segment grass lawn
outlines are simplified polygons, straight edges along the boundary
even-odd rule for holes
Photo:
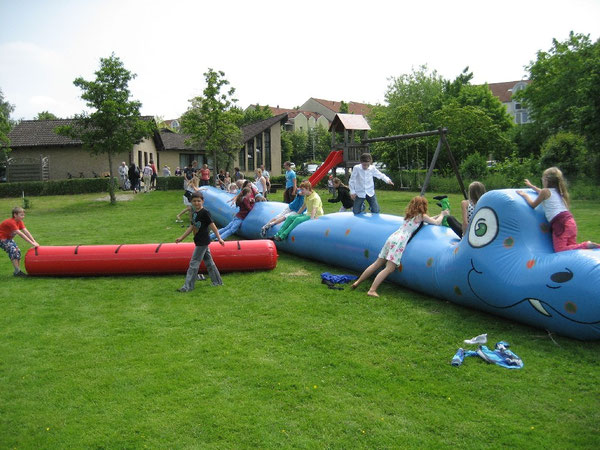
[[[381,286],[379,300],[366,297],[364,288],[358,292],[330,290],[320,283],[320,272],[348,273],[344,270],[282,253],[274,271],[224,274],[222,288],[199,282],[194,293],[177,293],[185,276],[14,279],[9,259],[1,252],[0,269],[0,448],[247,448],[251,447],[350,448],[483,448],[598,448],[600,444],[600,342],[582,342],[554,335],[388,284]],[[112,207],[97,194],[57,197],[33,197],[24,222],[41,245],[101,244],[171,242],[184,230],[173,219],[182,208],[180,191],[143,193]],[[487,332],[491,345],[505,339],[526,364],[522,370],[507,370],[471,357],[458,369],[448,363],[463,340]],[[579,240],[600,240],[600,202],[575,201],[572,209],[579,226]],[[414,192],[378,192],[382,212],[401,214]],[[0,199],[3,220],[20,199]],[[459,209],[459,196],[450,196],[456,213]],[[339,205],[325,203],[327,213],[338,209]],[[431,214],[439,211],[432,201]]]

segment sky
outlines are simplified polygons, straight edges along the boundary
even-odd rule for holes
[[[467,65],[474,74],[473,83],[480,84],[527,79],[525,67],[536,58],[537,52],[550,50],[553,38],[564,41],[571,31],[589,35],[595,42],[600,33],[600,0],[506,0],[501,2],[485,0],[369,0],[322,0],[318,2],[270,0],[224,0],[216,1],[188,0],[0,0],[0,87],[6,100],[15,106],[11,119],[32,119],[43,110],[64,118],[89,110],[80,98],[81,90],[72,84],[76,77],[93,80],[101,58],[115,54],[136,77],[129,85],[133,98],[142,102],[141,114],[175,119],[187,110],[191,98],[202,94],[205,84],[203,73],[209,68],[225,72],[225,77],[236,90],[238,105],[243,108],[255,103],[293,109],[312,97],[345,102],[385,103],[385,94],[391,78],[408,74],[423,64],[447,79],[455,79]]]

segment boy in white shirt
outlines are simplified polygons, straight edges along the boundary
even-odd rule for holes
[[[374,182],[373,178],[375,177],[384,181],[388,184],[393,185],[392,180],[372,165],[372,156],[368,153],[363,153],[360,158],[360,164],[354,166],[349,183],[351,197],[354,201],[353,212],[355,215],[361,213],[365,199],[367,200],[371,213],[379,213],[380,209],[375,195]]]

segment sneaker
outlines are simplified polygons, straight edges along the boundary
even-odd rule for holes
[[[16,277],[27,277],[29,276],[25,273],[21,271],[20,271],[16,273],[14,273],[15,278]]]
[[[176,218],[175,223],[183,223],[183,220],[179,219],[177,219]]]
[[[197,281],[205,281],[206,279],[206,277],[202,274],[198,274],[197,277]]]
[[[180,288],[175,291],[180,292],[184,293],[189,291],[184,287],[182,287]]]

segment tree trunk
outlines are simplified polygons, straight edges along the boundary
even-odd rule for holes
[[[115,185],[113,173],[112,162],[112,156],[110,152],[107,153],[108,156],[109,168],[109,187],[110,203],[114,205],[116,202]]]

